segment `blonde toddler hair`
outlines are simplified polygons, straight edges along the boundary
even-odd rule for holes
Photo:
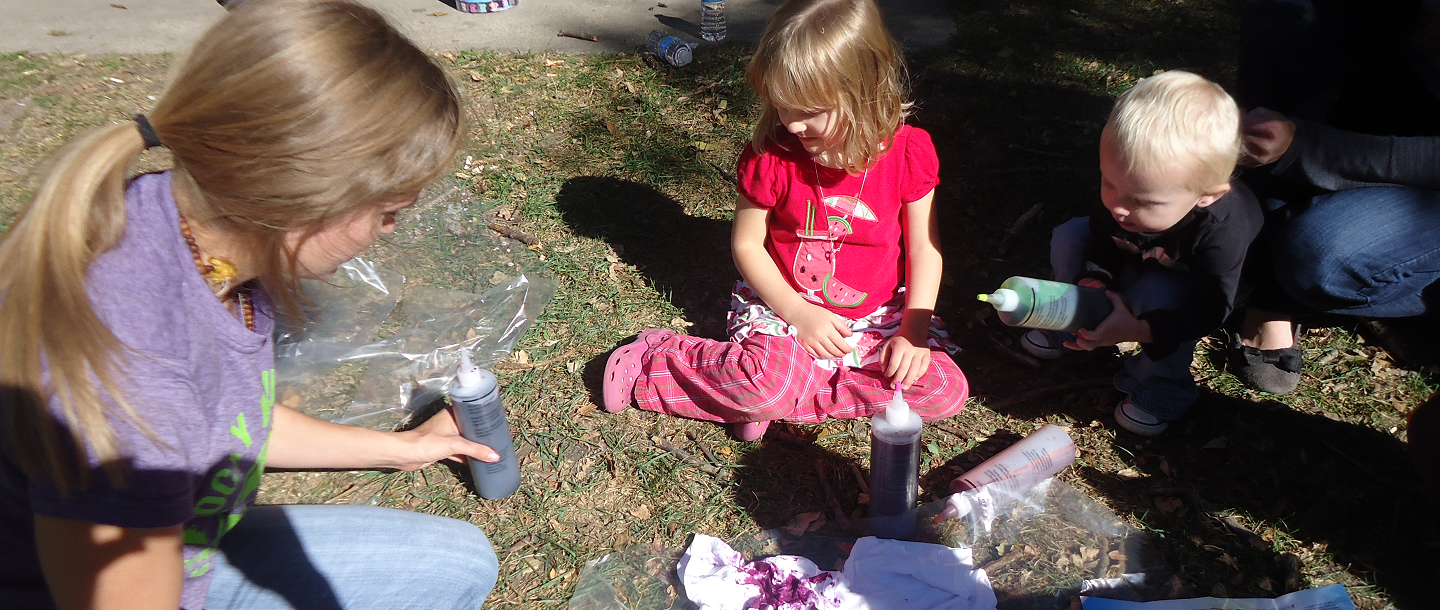
[[[411,197],[450,163],[463,132],[459,97],[443,71],[373,10],[348,0],[251,0],[236,7],[202,36],[148,116],[155,132],[174,157],[176,185],[200,196],[182,213],[245,244],[259,272],[258,281],[283,309],[296,312],[299,299],[296,249],[286,242],[290,234],[308,236],[369,206]],[[21,467],[33,475],[44,475],[63,491],[85,485],[87,455],[106,466],[107,477],[118,484],[125,474],[111,421],[128,421],[146,433],[150,429],[118,391],[119,360],[146,357],[129,351],[94,313],[84,278],[91,261],[119,243],[126,230],[125,189],[144,143],[134,121],[95,129],[59,150],[33,198],[0,243],[0,425]],[[62,416],[56,421],[46,405],[57,397]]]
[[[760,154],[769,142],[779,142],[777,105],[804,111],[832,111],[836,119],[827,138],[840,144],[834,151],[839,167],[855,174],[873,165],[910,112],[908,79],[901,48],[889,33],[875,0],[789,0],[776,11],[758,43],[757,51],[747,69],[747,80],[763,101],[763,109],[750,144]]]
[[[1215,187],[1229,182],[1237,164],[1241,148],[1239,109],[1234,100],[1218,85],[1198,75],[1183,71],[1168,71],[1142,80],[1118,98],[1104,129],[1104,137],[1110,138],[1128,171],[1162,172],[1180,169],[1191,172],[1185,186],[1196,192],[1208,192]]]

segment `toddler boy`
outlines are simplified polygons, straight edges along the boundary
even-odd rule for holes
[[[1146,78],[1119,97],[1103,131],[1100,145],[1101,203],[1088,218],[1076,218],[1057,227],[1052,234],[1051,259],[1056,279],[1109,290],[1115,311],[1094,329],[1080,330],[1077,335],[1036,330],[1025,334],[1021,346],[1037,357],[1054,360],[1068,352],[1131,342],[1142,343],[1142,352],[1129,358],[1115,378],[1115,387],[1128,395],[1115,409],[1119,425],[1142,436],[1156,436],[1187,411],[1199,394],[1189,369],[1196,341],[1219,328],[1233,309],[1246,252],[1262,226],[1262,211],[1254,195],[1243,183],[1232,179],[1241,147],[1238,107],[1220,86],[1189,72],[1172,71]]]

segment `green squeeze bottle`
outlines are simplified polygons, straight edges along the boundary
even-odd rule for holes
[[[1080,329],[1093,329],[1113,311],[1113,305],[1104,290],[1059,282],[1016,276],[1008,278],[994,293],[977,295],[978,300],[990,303],[995,309],[1001,321],[1007,325],[1074,333]]]

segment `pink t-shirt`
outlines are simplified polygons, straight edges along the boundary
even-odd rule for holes
[[[938,185],[938,159],[929,134],[922,129],[902,125],[888,149],[870,169],[857,176],[816,164],[792,135],[758,155],[748,146],[738,161],[738,192],[758,207],[771,210],[765,247],[795,290],[808,300],[852,320],[864,317],[898,295],[905,273],[903,249],[903,204],[921,199]]]

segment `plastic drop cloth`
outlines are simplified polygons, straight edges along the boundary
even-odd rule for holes
[[[1051,478],[1007,504],[935,523],[934,519],[948,504],[942,499],[920,507],[918,530],[914,540],[972,549],[975,565],[987,571],[1002,610],[1068,608],[1072,597],[1084,590],[1089,595],[1104,595],[1107,583],[1095,582],[1102,579],[1132,583],[1165,571],[1160,559],[1149,554],[1143,534],[1081,492]],[[685,548],[650,545],[627,547],[587,563],[570,602],[569,610],[634,610],[693,609],[676,574],[676,565]],[[806,556],[824,570],[840,569],[856,537],[865,534],[863,522],[845,531],[832,521],[819,531],[794,532],[787,528],[769,530],[727,541],[749,560],[777,554]]]
[[[476,363],[485,368],[506,357],[555,294],[556,282],[507,263],[507,273],[485,274],[494,285],[475,292],[409,284],[402,273],[357,257],[346,263],[327,281],[306,281],[303,288],[312,303],[305,320],[277,319],[276,344],[277,401],[320,419],[386,430],[401,426],[419,409],[441,398],[458,365],[460,349],[470,349]],[[486,206],[452,181],[441,181],[424,192],[393,241],[408,251],[393,263],[398,268],[437,249],[423,241],[440,234],[463,240],[471,252],[509,252],[511,243],[475,230],[473,214]]]

